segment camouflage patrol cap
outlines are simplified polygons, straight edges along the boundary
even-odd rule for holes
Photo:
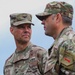
[[[22,24],[26,24],[26,23],[34,25],[32,22],[32,18],[31,14],[25,13],[13,13],[15,14],[11,14],[10,17],[10,21],[11,25],[17,26]]]
[[[69,4],[65,2],[62,2],[54,1],[52,2],[51,2],[47,4],[45,9],[43,13],[36,14],[36,16],[38,19],[42,21],[45,17],[50,15],[53,14],[61,13],[62,16],[65,16],[71,19],[73,18],[73,7]]]

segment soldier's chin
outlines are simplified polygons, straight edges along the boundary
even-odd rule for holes
[[[49,34],[45,32],[45,35],[48,36],[49,36]]]

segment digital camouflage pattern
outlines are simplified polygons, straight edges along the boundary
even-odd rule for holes
[[[44,70],[45,74],[46,75],[75,75],[75,33],[72,28],[73,27],[68,27],[64,29],[63,29],[59,36],[58,37],[55,41],[52,46],[49,50],[49,56],[48,60],[46,64],[45,71]]]
[[[45,19],[43,18],[50,15],[53,14],[61,13],[61,15],[65,16],[71,19],[73,18],[73,7],[69,4],[65,2],[62,2],[55,1],[51,2],[47,4],[45,9],[43,13],[36,14],[36,17],[41,20]]]
[[[28,47],[24,50],[20,52],[16,52],[15,50],[15,54],[14,52],[8,60],[7,58],[7,60],[4,67],[4,75],[43,75],[44,73],[45,61],[46,63],[47,58],[47,54],[46,50],[41,47],[34,45],[30,43],[29,43]]]
[[[15,14],[11,14],[10,17],[10,21],[11,25],[18,26],[18,25],[28,23],[34,25],[32,22],[32,15],[27,13],[13,13]]]

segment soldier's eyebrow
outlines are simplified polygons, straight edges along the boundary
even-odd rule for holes
[[[25,24],[21,24],[17,26],[13,26],[19,29],[21,28],[25,28]],[[31,28],[31,24],[28,24],[27,27],[30,28]]]

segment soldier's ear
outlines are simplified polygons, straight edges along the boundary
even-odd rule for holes
[[[10,31],[12,35],[14,32],[14,28],[12,27],[10,27]]]
[[[58,24],[62,19],[62,17],[60,13],[57,13],[56,16],[56,20]]]

